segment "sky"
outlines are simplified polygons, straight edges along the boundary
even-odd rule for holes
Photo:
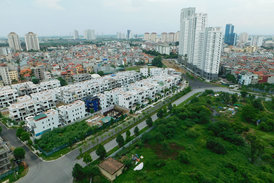
[[[225,29],[225,24],[230,23],[235,24],[235,33],[246,32],[259,35],[265,34],[270,35],[274,35],[274,0],[0,0],[0,36],[5,37],[11,32],[16,32],[20,37],[31,31],[36,33],[40,36],[52,36],[71,35],[76,28],[82,36],[85,29],[94,29],[97,34],[116,34],[116,32],[125,32],[128,28],[135,34],[142,34],[145,32],[175,32],[179,30],[180,22],[180,9],[190,7],[196,7],[196,12],[208,13],[208,26],[219,26]]]

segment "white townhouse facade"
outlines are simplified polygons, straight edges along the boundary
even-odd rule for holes
[[[61,120],[67,124],[72,123],[85,117],[86,113],[85,108],[85,103],[83,101],[79,100],[76,101],[70,104],[58,107],[57,109],[60,116],[60,120]]]
[[[25,120],[26,117],[36,115],[43,111],[42,110],[40,104],[38,103],[29,96],[25,95],[27,96],[18,97],[17,100],[17,102],[12,104],[8,107],[9,111],[9,117],[14,120],[17,121]]]
[[[44,111],[56,106],[57,101],[56,94],[57,96],[57,91],[53,89],[49,90],[43,91],[42,92],[36,93],[31,94],[31,98],[35,101],[40,105],[42,110]]]
[[[18,96],[18,94],[17,90],[13,89],[12,89],[9,87],[4,87],[6,88],[1,88],[0,93],[0,108],[8,107],[11,104],[15,102]]]
[[[83,98],[84,97],[91,95],[95,95],[101,93],[105,91],[111,90],[118,87],[124,86],[131,83],[135,82],[141,79],[141,73],[140,73],[133,71],[128,71],[124,72],[121,72],[103,77],[98,78],[85,81],[73,84],[68,86],[60,87],[60,100],[65,103],[67,104]]]
[[[142,76],[147,77],[149,76],[149,68],[142,68],[141,67],[140,72],[142,75]]]
[[[51,109],[47,111],[39,114],[40,115],[34,116],[30,116],[26,118],[26,124],[28,128],[32,131],[35,137],[35,138],[39,138],[44,132],[51,130],[54,128],[57,128],[61,126],[61,124],[59,120],[59,116],[57,111],[53,109]]]
[[[155,76],[130,84],[126,86],[102,93],[97,95],[100,100],[100,105],[102,109],[104,109],[114,105],[119,105],[126,108],[130,109],[134,108],[137,104],[140,105],[145,105],[151,100],[155,100],[157,93],[163,95],[164,90],[172,88],[173,86],[177,86],[180,82],[181,76],[173,74],[171,75],[167,73],[174,71],[169,69],[161,69],[161,67],[159,71],[157,67],[153,72],[157,73]]]
[[[37,93],[39,92],[48,90],[58,88],[61,86],[60,83],[60,81],[56,79],[52,80],[46,81],[39,83],[41,84],[34,84],[31,82],[27,82],[15,84],[11,85],[11,88],[16,89],[18,92],[19,96],[28,95],[32,94],[33,93]]]

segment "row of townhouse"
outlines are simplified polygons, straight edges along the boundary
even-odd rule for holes
[[[41,84],[34,84],[31,82],[27,82],[15,84],[10,86],[12,88],[17,90],[19,95],[20,96],[33,94],[31,93],[37,93],[39,92],[48,90],[60,87],[60,81],[56,79],[52,80],[46,81],[39,83]]]
[[[14,103],[9,106],[10,118],[16,121],[25,120],[26,117],[36,115],[43,111],[50,109],[56,106],[57,101],[61,101],[67,104],[71,103],[77,100],[80,100],[88,96],[93,96],[99,93],[118,87],[120,82],[124,85],[141,79],[140,73],[129,71],[131,72],[126,72],[118,73],[114,76],[109,76],[97,79],[95,79],[83,82],[68,86],[58,87],[54,89],[42,91],[36,93],[32,93],[30,96],[26,95],[23,97],[18,97],[18,102]],[[34,103],[36,107],[35,110],[29,110],[29,107]],[[15,101],[11,100],[11,103]],[[116,82],[119,81],[119,83]]]
[[[78,83],[73,84],[68,86],[60,87],[60,95],[59,97],[61,101],[67,104],[91,95],[95,95],[101,93],[105,91],[111,90],[118,87],[124,86],[131,83],[135,82],[141,79],[142,78],[140,73],[133,71],[127,71],[125,72],[120,72],[116,74],[110,75],[103,77],[90,80]]]
[[[179,84],[181,77],[180,75],[176,75],[162,74],[163,75],[154,76],[134,83],[124,87],[114,89],[114,90],[103,92],[105,93],[98,94],[98,98],[100,99],[100,105],[102,109],[108,108],[109,107],[113,105],[119,105],[126,108],[131,109],[133,109],[137,104],[142,105],[146,105],[149,101],[150,100],[155,100],[157,94],[163,95],[164,90],[172,88],[173,86],[177,86]]]
[[[63,125],[72,123],[79,120],[83,119],[86,115],[85,107],[85,103],[82,101],[78,100],[70,104],[58,107],[55,111],[55,109],[50,109],[45,112],[42,112],[37,115],[33,115],[26,118],[26,124],[30,131],[34,134],[35,138],[39,138],[41,135],[47,131],[54,129],[52,128],[57,128]]]
[[[172,74],[176,73],[174,69],[170,68],[163,69],[161,68],[142,68],[141,67],[140,72],[142,75],[142,76],[146,77],[151,76],[159,76],[165,74]]]
[[[22,96],[17,98],[17,102],[12,104],[8,107],[9,113],[9,117],[14,120],[16,121],[20,121],[25,120],[26,117],[34,115],[37,115],[43,111],[50,109],[56,106],[57,99],[56,98],[57,91],[54,89],[50,89],[52,90],[48,90],[37,93],[34,93],[29,96],[28,95]]]
[[[6,86],[0,89],[0,108],[2,108],[10,106],[11,104],[16,102],[18,97],[21,96],[29,95],[35,93],[37,93],[49,90],[60,87],[60,83],[59,80],[52,80],[50,81],[42,82],[38,85],[31,83],[33,82],[28,82],[16,84],[10,86]]]

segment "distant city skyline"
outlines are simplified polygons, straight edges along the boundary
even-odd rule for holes
[[[127,30],[131,30],[133,34],[142,34],[146,32],[156,32],[161,35],[161,32],[177,32],[180,28],[180,24],[179,15],[182,8],[192,7],[196,7],[198,12],[208,13],[209,17],[209,26],[221,26],[225,31],[225,24],[234,24],[236,33],[246,32],[250,35],[274,35],[274,26],[272,18],[274,15],[273,9],[274,5],[274,0],[232,0],[228,3],[218,0],[123,0],[65,0],[27,0],[23,1],[19,0],[0,0],[0,6],[5,8],[1,8],[0,16],[6,18],[1,19],[0,37],[7,37],[10,32],[16,32],[21,38],[28,32],[34,32],[39,36],[74,36],[74,30],[79,30],[79,35],[83,35],[85,30],[90,29],[94,29],[97,34],[110,34],[115,35],[117,31],[126,33]]]

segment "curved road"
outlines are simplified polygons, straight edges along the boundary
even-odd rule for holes
[[[76,149],[56,160],[50,161],[45,161],[37,160],[33,163],[29,163],[29,170],[28,174],[16,182],[20,183],[70,183],[73,181],[72,174],[72,169],[75,163],[79,163],[83,165],[85,164],[80,160],[75,160],[79,153],[78,147]],[[178,105],[183,102],[189,98],[193,95],[199,92],[203,92],[204,90],[209,89],[216,91],[222,91],[231,93],[235,93],[235,91],[232,91],[226,88],[218,87],[214,87],[198,88],[201,86],[197,85],[197,87],[193,87],[194,89],[174,102],[172,103]],[[104,145],[105,149],[109,151],[114,148],[117,144],[115,139],[114,139]],[[138,126],[140,130],[146,127],[146,122],[142,121]],[[97,159],[98,157],[94,151],[91,154],[93,160]],[[151,118],[156,121],[157,117],[155,113]],[[134,127],[130,130],[133,135],[133,131]],[[122,135],[125,136],[125,133]]]

